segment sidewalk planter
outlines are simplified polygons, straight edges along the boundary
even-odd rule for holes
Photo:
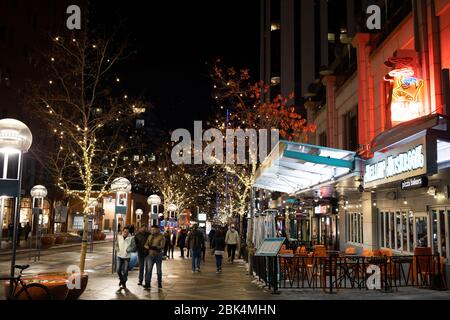
[[[55,242],[55,238],[51,235],[43,235],[41,239],[41,243],[44,248],[48,248],[52,246]]]
[[[75,300],[79,298],[85,290],[87,286],[88,282],[88,273],[86,272],[82,272],[84,273],[81,273],[80,285],[80,289],[75,289],[67,290],[68,292],[66,297],[64,298],[67,300]],[[39,273],[38,276],[41,276],[50,278],[54,279],[58,279],[61,281],[66,281],[67,284],[69,281],[69,277],[73,275],[65,272],[42,272],[44,273]]]
[[[41,275],[37,274],[39,275],[22,277],[22,280],[27,284],[34,283],[38,283],[48,288],[51,295],[51,300],[66,300],[69,290],[67,286],[67,282],[68,282],[66,278],[48,276],[46,275]],[[27,290],[31,297],[31,300],[48,300],[48,298],[43,290],[38,288],[30,288]],[[4,289],[5,297],[6,299],[9,292],[10,282],[5,280],[4,285]],[[25,292],[19,296],[17,300],[29,300],[27,295]],[[21,287],[20,283],[15,291],[18,293],[22,287]]]
[[[67,237],[61,235],[57,235],[55,238],[54,244],[55,242],[56,246],[58,244],[62,244],[66,242],[67,238]]]

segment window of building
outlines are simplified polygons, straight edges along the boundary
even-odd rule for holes
[[[362,244],[363,242],[363,214],[360,212],[346,212],[345,219],[346,219],[345,224],[346,222],[346,241],[349,242],[357,243]]]
[[[78,215],[74,216],[74,217],[72,229],[77,230],[82,230],[83,228],[83,215]]]
[[[325,131],[321,133],[320,132],[318,139],[319,139],[318,144],[320,146],[327,146],[327,135]]]
[[[344,132],[343,143],[344,149],[351,151],[356,151],[358,148],[358,121],[357,106],[355,109],[343,115]]]
[[[413,231],[413,214],[410,210],[401,208],[403,209],[389,209],[381,210],[379,214],[379,230],[378,228],[379,236],[379,246],[385,248],[389,248],[393,250],[408,252],[412,252],[414,250]]]

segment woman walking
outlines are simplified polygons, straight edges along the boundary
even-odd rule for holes
[[[177,245],[180,249],[180,257],[184,259],[184,249],[186,245],[186,239],[187,233],[185,229],[182,229],[178,237],[178,241]]]
[[[222,230],[218,230],[215,234],[213,239],[212,242],[212,248],[213,248],[216,261],[216,266],[217,270],[216,273],[221,273],[222,271],[222,263],[225,247],[225,239],[224,234]]]

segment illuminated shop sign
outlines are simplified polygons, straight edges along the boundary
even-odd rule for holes
[[[378,155],[366,162],[364,166],[364,188],[373,187],[382,184],[397,181],[405,180],[412,177],[436,173],[436,142],[431,143],[424,137],[418,141],[412,142],[406,145],[395,148],[384,154]]]
[[[390,156],[374,164],[366,165],[364,177],[366,182],[371,182],[377,180],[395,176],[399,174],[420,168],[423,168],[424,162],[424,156],[422,152],[423,147],[424,146],[420,145],[403,153],[399,154],[395,156]]]
[[[403,122],[418,118],[424,115],[423,105],[421,92],[423,87],[424,81],[413,77],[403,77],[395,78],[392,96],[391,111],[391,118],[392,122]]]
[[[427,187],[428,185],[428,178],[425,176],[422,176],[418,177],[414,177],[406,179],[401,182],[401,189],[404,190],[416,189],[418,188]]]

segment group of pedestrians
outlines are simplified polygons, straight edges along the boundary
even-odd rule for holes
[[[126,283],[128,279],[128,266],[132,252],[137,252],[139,268],[139,274],[138,285],[143,285],[144,290],[150,290],[151,286],[151,280],[154,266],[156,265],[157,272],[158,288],[162,289],[162,268],[163,252],[165,245],[165,240],[157,225],[152,226],[150,233],[147,231],[147,227],[143,225],[135,236],[130,235],[129,227],[124,227],[116,242],[117,260],[117,272],[120,280],[119,287],[126,289]],[[145,271],[145,280],[144,277],[144,269]]]
[[[116,244],[117,260],[117,272],[120,280],[119,287],[126,289],[126,285],[128,278],[129,265],[132,252],[136,252],[138,257],[139,272],[138,279],[138,285],[142,286],[146,290],[150,290],[153,270],[154,266],[156,265],[158,288],[162,290],[162,264],[164,257],[170,258],[174,259],[174,246],[180,247],[180,257],[184,259],[184,249],[187,248],[188,256],[191,255],[192,259],[191,269],[194,274],[200,272],[201,262],[205,262],[206,249],[208,238],[204,229],[197,226],[199,225],[193,225],[190,231],[182,228],[177,235],[174,230],[169,230],[162,234],[158,225],[152,226],[149,233],[146,226],[144,224],[134,236],[130,231],[130,227],[124,227],[118,236]],[[222,273],[222,268],[223,258],[227,248],[228,254],[228,262],[233,263],[235,259],[236,251],[240,243],[239,233],[236,230],[234,225],[231,225],[229,230],[222,228],[214,229],[210,232],[209,237],[211,253],[215,256],[216,264],[216,273]]]
[[[24,237],[25,241],[28,241],[28,238],[31,231],[31,227],[29,222],[27,222],[23,228],[21,223],[18,224],[17,232],[17,243],[19,246],[22,234],[24,234]],[[14,223],[12,222],[10,222],[8,226],[8,242],[12,242],[13,241],[14,227]]]

